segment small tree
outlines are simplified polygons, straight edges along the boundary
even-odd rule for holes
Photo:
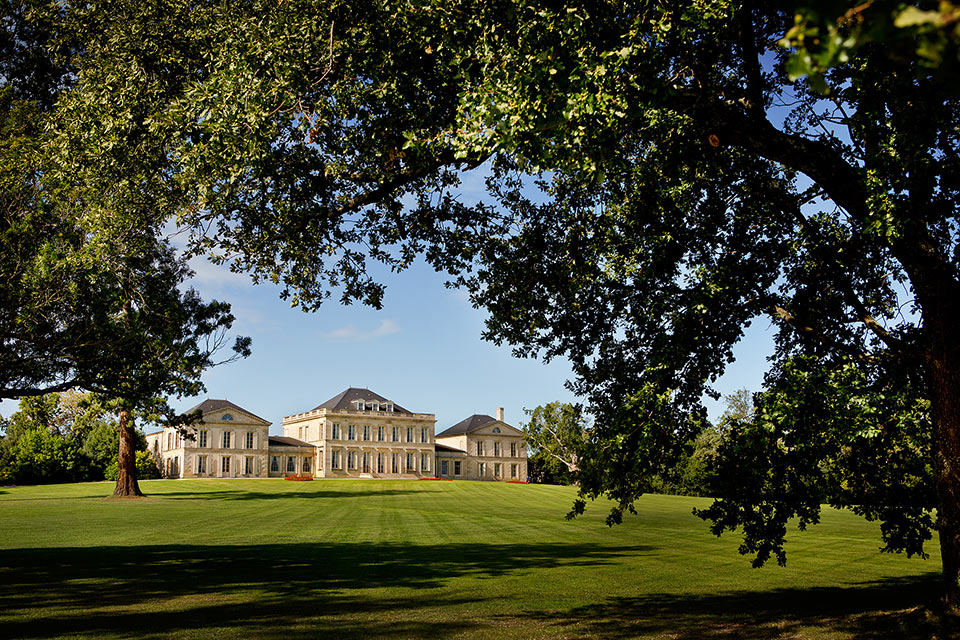
[[[562,484],[576,483],[579,461],[589,434],[589,421],[584,417],[582,406],[555,401],[524,412],[531,418],[521,427],[524,434],[524,440],[532,453],[528,458],[528,462],[531,466],[531,475],[539,482],[550,482]]]

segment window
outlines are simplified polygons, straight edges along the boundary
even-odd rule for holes
[[[430,471],[429,458],[429,454],[423,453],[421,456],[421,471]]]
[[[365,410],[365,404],[364,400],[356,400],[355,402],[356,410],[361,411]]]
[[[200,430],[199,435],[199,448],[206,448],[208,439],[208,430]]]
[[[356,457],[355,452],[349,451],[347,455],[347,469],[356,469]]]
[[[494,445],[494,456],[500,457],[500,442],[495,442]]]
[[[512,457],[516,457],[516,442],[511,442],[511,451],[510,456]]]
[[[298,432],[298,438],[301,440],[305,439],[304,438],[304,429],[303,427],[299,427]]]
[[[441,475],[444,476],[448,475],[448,461],[446,460],[441,460],[440,465],[441,463]]]
[[[362,455],[362,466],[363,466],[362,470],[365,474],[370,472],[370,456],[369,452],[364,452]]]
[[[233,420],[233,416],[231,414],[227,413],[228,414],[223,414],[221,418],[221,421],[231,421]]]
[[[413,434],[415,430],[411,427],[412,428],[407,428],[406,442],[414,442],[414,438]]]
[[[393,453],[391,459],[391,467],[390,471],[393,473],[399,473],[400,471],[399,465],[400,459],[400,454],[396,453]]]
[[[500,428],[495,426],[492,430],[492,433],[498,434],[501,433],[501,432]]]
[[[501,477],[502,466],[501,463],[494,463],[494,476],[497,477]]]
[[[173,448],[172,443],[173,443],[172,436],[172,432],[168,432],[167,435],[167,449],[169,450]]]
[[[479,463],[478,468],[479,466],[479,476],[481,477],[485,476],[486,472],[486,463]]]
[[[375,402],[371,403],[372,407],[371,407],[373,411],[378,411],[380,410],[380,406],[378,402]]]
[[[377,452],[377,473],[384,474],[384,459],[385,457],[383,453]]]
[[[399,427],[392,427],[392,441],[395,442],[399,442]]]
[[[484,455],[483,450],[483,443],[478,441],[476,444],[476,456],[480,456]]]
[[[224,473],[230,473],[230,456],[223,456],[222,459],[221,471]]]
[[[225,430],[222,437],[222,448],[231,448],[231,432]]]
[[[349,426],[348,424],[347,440],[355,440],[356,438],[356,430],[355,425],[350,424]]]
[[[363,430],[363,440],[365,441],[369,441],[370,439],[370,426],[368,425],[364,425]]]
[[[247,432],[246,435],[245,446],[248,450],[254,448],[254,432]]]
[[[244,461],[244,474],[251,475],[255,472],[253,471],[254,465],[254,460],[252,456],[245,456]]]
[[[407,453],[406,462],[406,471],[415,471],[414,462],[414,453]]]
[[[340,440],[340,425],[337,423],[333,423],[332,428],[331,439],[336,440]]]
[[[331,469],[340,469],[340,451],[331,451]]]
[[[511,467],[511,477],[513,478],[517,478],[518,464],[514,463],[510,465]]]
[[[207,473],[207,455],[200,455],[197,459],[197,474],[203,474]]]
[[[422,428],[421,431],[421,442],[425,443],[429,442],[426,428]]]
[[[392,403],[387,403],[383,406],[382,410],[386,412],[392,412],[394,411],[394,407]]]
[[[287,457],[286,471],[292,473],[296,471],[295,459],[292,455]]]
[[[279,468],[279,460],[278,456],[271,456],[271,466],[270,468],[271,472],[278,473],[280,469]]]
[[[454,475],[457,476],[461,475],[461,461],[454,461]]]
[[[377,441],[381,442],[384,441],[384,427],[382,426],[378,426],[377,429]]]

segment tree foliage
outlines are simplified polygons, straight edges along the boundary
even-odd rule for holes
[[[0,398],[15,398],[77,388],[98,393],[119,416],[121,433],[118,494],[138,493],[134,473],[132,412],[159,413],[175,418],[161,397],[195,395],[203,389],[199,374],[213,364],[234,319],[226,302],[203,302],[196,292],[183,286],[191,276],[186,256],[176,251],[163,231],[166,218],[177,210],[170,201],[158,196],[152,177],[163,167],[127,155],[122,173],[114,174],[112,184],[94,183],[83,172],[65,179],[73,159],[57,125],[69,114],[73,86],[80,76],[75,61],[89,51],[90,32],[73,28],[74,6],[25,1],[3,2],[3,33],[0,42],[0,265]],[[138,148],[134,135],[123,139],[107,134],[97,141],[104,156]],[[236,358],[249,354],[249,339],[239,337],[233,345]]]
[[[655,477],[671,467],[704,424],[703,395],[723,372],[745,328],[757,320],[773,324],[777,344],[754,419],[735,425],[724,469],[742,473],[738,494],[726,493],[706,514],[716,531],[742,527],[745,553],[784,560],[783,532],[791,518],[814,524],[823,497],[881,520],[886,548],[916,553],[933,525],[939,531],[946,588],[960,602],[960,411],[954,392],[960,385],[960,285],[957,219],[960,154],[956,74],[946,62],[954,44],[952,22],[932,23],[925,3],[899,8],[893,24],[910,46],[893,47],[883,3],[809,3],[793,7],[714,0],[650,3],[595,2],[545,5],[524,0],[432,3],[309,1],[246,3],[228,11],[175,0],[134,4],[39,6],[36,14],[58,26],[57,48],[81,41],[68,57],[76,85],[60,97],[50,128],[44,185],[91,218],[132,210],[175,220],[191,232],[190,249],[282,286],[292,303],[311,310],[335,290],[343,300],[380,305],[382,286],[367,275],[369,260],[400,270],[422,252],[435,267],[449,271],[490,314],[485,336],[526,356],[567,357],[575,370],[574,388],[597,418],[580,460],[581,501],[606,495],[616,502],[609,521],[616,523]],[[467,207],[455,194],[460,172],[483,165],[489,172],[490,201]],[[834,45],[807,32],[845,15],[862,27],[824,58],[816,48]],[[825,474],[838,478],[849,493],[826,491]],[[921,460],[934,472],[935,496],[922,478]],[[942,37],[937,65],[925,42]],[[885,477],[883,461],[908,473]]]
[[[528,449],[528,464],[532,470],[530,474],[536,481],[554,484],[575,484],[579,467],[579,460],[589,435],[590,424],[580,405],[559,402],[555,401],[532,409],[524,410],[530,419],[521,426]]]
[[[106,410],[97,395],[69,391],[26,397],[20,400],[19,407],[0,427],[0,478],[5,482],[21,484],[35,484],[117,479],[120,432],[117,417]],[[146,451],[146,441],[142,431],[135,430],[135,447],[138,452]]]

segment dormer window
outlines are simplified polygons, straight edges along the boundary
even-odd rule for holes
[[[371,403],[371,409],[374,411],[378,411],[380,410],[380,406],[378,402],[375,402]]]
[[[355,400],[356,410],[361,411],[365,410],[365,401],[363,400]]]
[[[234,418],[233,418],[232,414],[227,413],[222,415],[221,420],[222,421],[233,421]]]
[[[393,412],[393,404],[391,403],[387,403],[383,406],[382,410],[386,412]]]
[[[501,430],[498,428],[500,427],[493,427],[492,432],[497,434],[501,433]]]

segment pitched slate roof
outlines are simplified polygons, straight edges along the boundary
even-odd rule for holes
[[[466,454],[466,452],[461,449],[449,446],[439,443],[434,443],[435,451],[440,452],[440,451],[447,452],[451,452],[455,453]]]
[[[470,433],[479,429],[492,422],[497,422],[496,418],[483,414],[475,414],[440,433],[434,437],[439,437],[459,435]]]
[[[295,438],[283,436],[268,436],[268,446],[290,446],[314,448],[315,445],[306,442]]]
[[[209,398],[187,411],[186,413],[191,413],[198,410],[204,415],[213,412],[218,412],[225,409],[230,409],[242,412],[269,424],[269,421],[264,419],[241,407],[225,399],[209,399]]]
[[[393,403],[394,412],[410,414],[412,413],[390,400],[366,388],[349,388],[336,396],[314,408],[314,410],[324,409],[345,410],[355,409],[353,402],[361,399],[368,402],[373,401],[381,403]]]

